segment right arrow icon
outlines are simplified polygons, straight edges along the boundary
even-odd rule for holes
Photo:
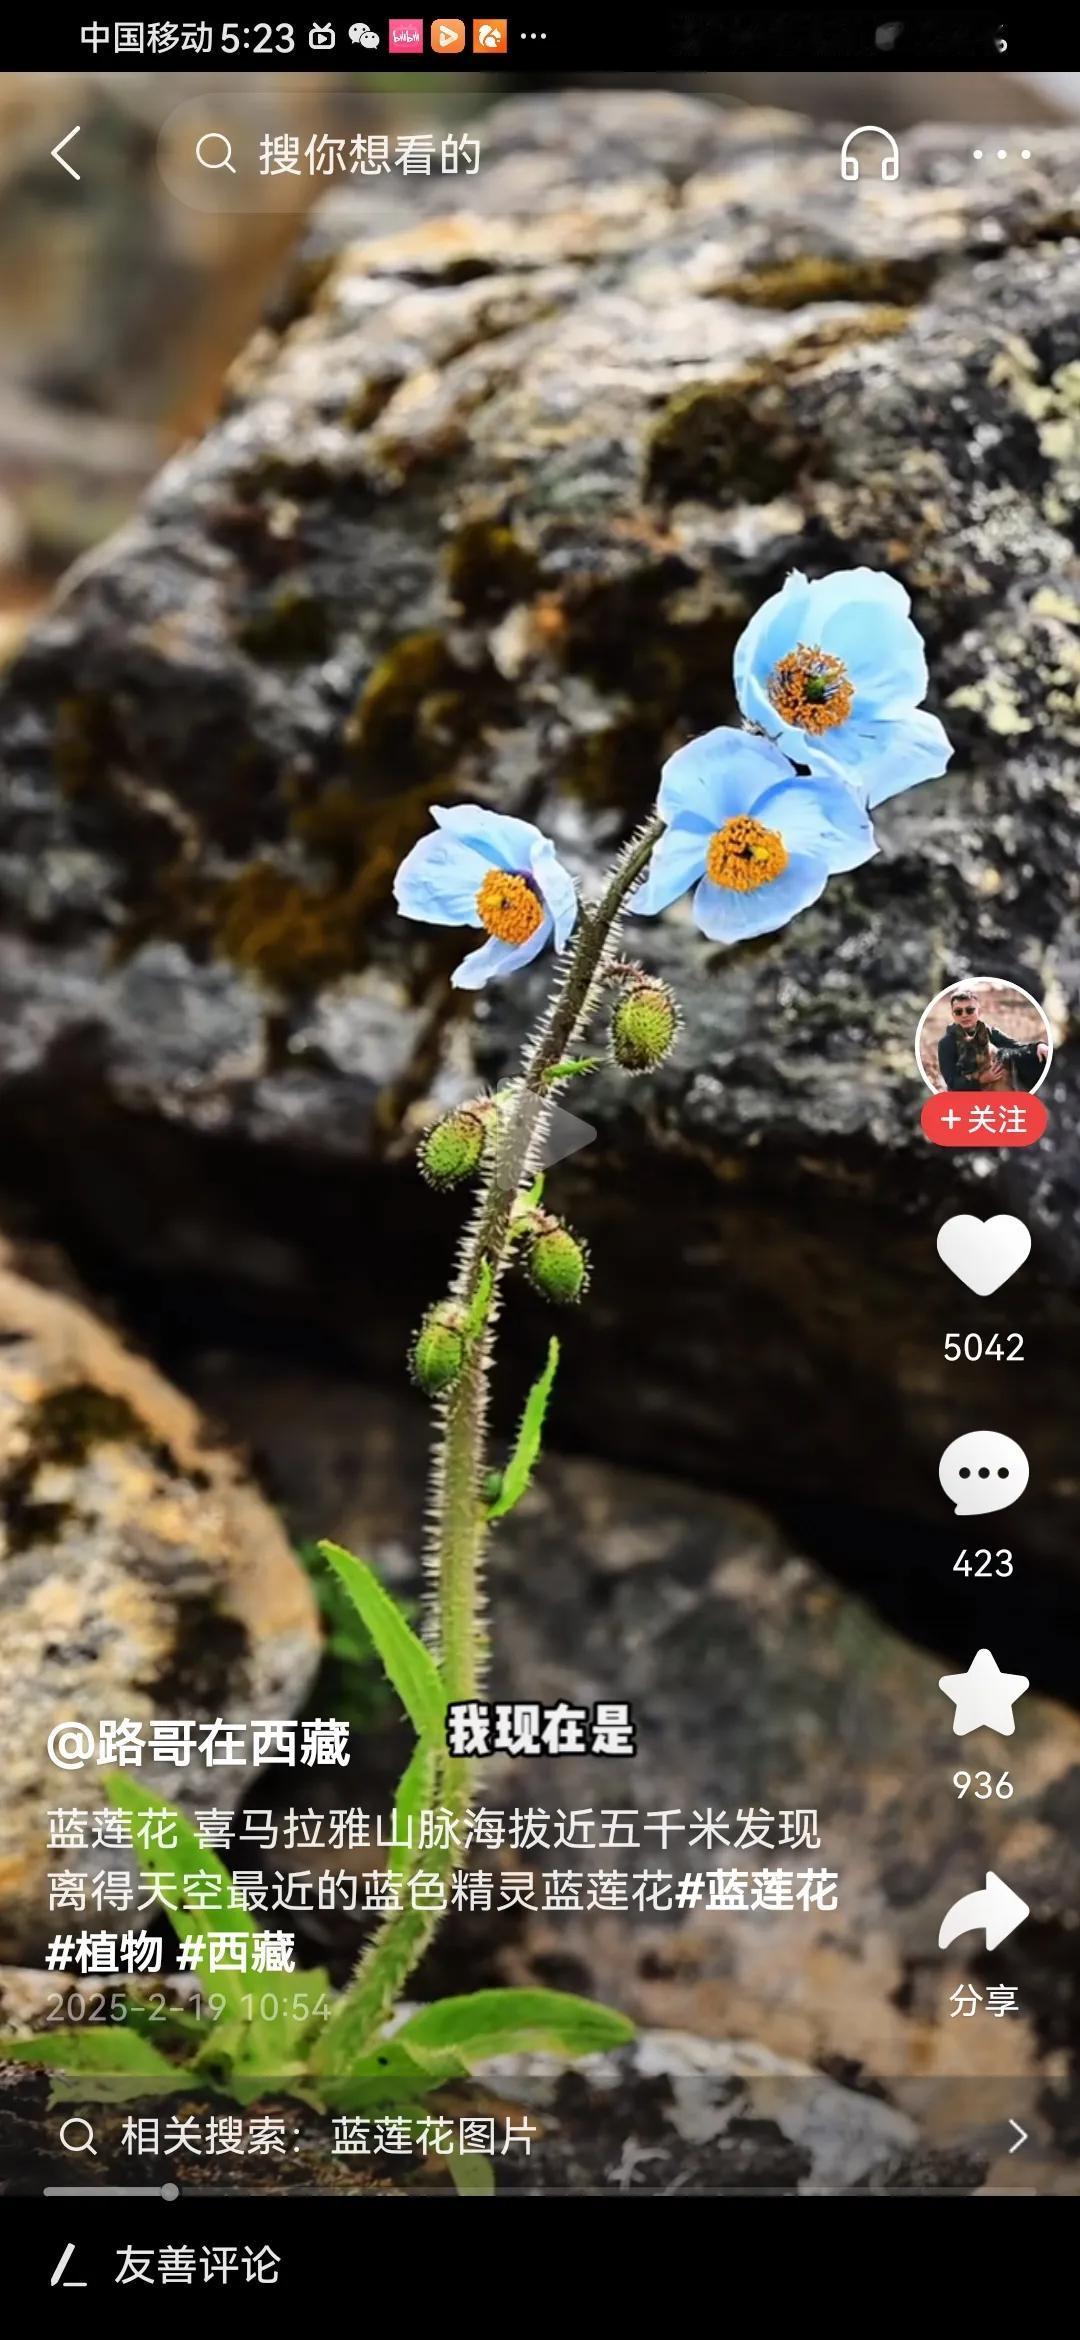
[[[995,1872],[986,1872],[985,1888],[970,1893],[955,1902],[943,1919],[938,1938],[939,1948],[945,1948],[959,1937],[971,1931],[984,1931],[987,1950],[993,1950],[1012,1934],[1030,1913],[1028,1905]]]

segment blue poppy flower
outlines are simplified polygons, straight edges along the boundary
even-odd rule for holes
[[[426,922],[486,929],[488,940],[464,959],[450,979],[457,988],[478,989],[533,960],[551,940],[562,950],[576,921],[578,904],[573,880],[560,862],[551,843],[531,822],[476,806],[431,807],[437,831],[420,839],[401,863],[394,882],[395,899],[403,915]]]
[[[853,789],[828,777],[798,778],[784,754],[762,737],[721,726],[681,748],[664,766],[657,807],[667,826],[654,851],[644,885],[630,905],[635,914],[654,915],[694,886],[693,914],[702,932],[713,941],[733,943],[777,930],[820,896],[830,875],[858,867],[878,850],[870,821]]]
[[[887,574],[860,567],[811,581],[796,570],[751,619],[735,648],[735,691],[742,714],[813,773],[837,777],[857,787],[870,809],[904,789],[944,773],[953,749],[939,720],[920,706],[929,682],[923,642],[909,614],[909,597],[900,582]]]

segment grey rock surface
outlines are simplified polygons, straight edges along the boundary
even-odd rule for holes
[[[845,188],[817,127],[664,93],[591,92],[513,101],[487,118],[481,174],[329,205],[291,290],[237,362],[216,428],[164,471],[132,526],[74,575],[0,692],[0,1117],[8,1185],[50,1215],[103,1276],[122,1271],[178,1320],[234,1308],[389,1368],[445,1269],[453,1221],[410,1181],[406,1137],[425,1110],[505,1068],[543,993],[544,970],[474,1010],[446,985],[458,940],[394,919],[390,876],[435,801],[478,797],[539,819],[587,884],[650,797],[663,754],[731,713],[730,650],[747,616],[788,570],[870,562],[903,577],[928,642],[933,698],[957,744],[950,776],[885,809],[882,854],[779,936],[727,955],[710,951],[678,913],[633,935],[683,998],[685,1035],[662,1077],[618,1089],[602,1077],[573,1099],[602,1137],[565,1185],[598,1259],[593,1301],[567,1356],[568,1418],[582,1442],[862,1521],[904,1521],[905,1568],[941,1512],[935,1466],[957,1403],[940,1351],[958,1306],[931,1249],[935,1224],[986,1192],[986,1164],[932,1151],[920,1135],[912,1034],[924,1001],[961,968],[1013,977],[1047,1001],[1059,1047],[1048,1085],[1049,1139],[1000,1163],[993,1201],[1032,1224],[1037,1251],[1010,1318],[1028,1329],[1039,1381],[983,1372],[981,1420],[1021,1434],[1033,1464],[1023,1552],[1068,1603],[1075,1580],[1065,1385],[1075,1334],[1077,1081],[1069,1045],[1077,973],[1076,752],[1080,734],[1080,135],[1047,132],[1033,161],[990,174],[941,125],[906,134],[902,180]],[[962,1323],[994,1328],[1001,1310],[964,1301]],[[52,1144],[60,1104],[75,1146]]]
[[[237,1720],[294,1712],[315,1671],[320,1643],[311,1588],[276,1517],[230,1453],[212,1440],[192,1403],[79,1302],[17,1273],[5,1248],[0,1256],[0,1743],[3,1749],[3,1795],[0,1804],[0,1955],[10,1960],[39,1955],[49,1935],[71,1923],[48,1909],[49,1868],[96,1870],[124,1862],[122,1853],[49,1851],[49,1812],[58,1806],[97,1809],[107,1800],[96,1760],[66,1770],[50,1760],[47,1742],[53,1727],[72,1723],[95,1748],[102,1720]],[[244,1785],[245,1773],[197,1763],[184,1772],[146,1764],[133,1776],[149,1790],[178,1801],[211,1795],[229,1805]],[[81,1926],[109,1925],[91,1906]]]

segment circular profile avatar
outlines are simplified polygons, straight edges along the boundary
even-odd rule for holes
[[[1034,1091],[1041,1087],[1054,1051],[1045,1011],[1030,994],[1012,982],[982,976],[961,978],[936,995],[925,1010],[917,1030],[915,1051],[918,1070],[931,1091]]]

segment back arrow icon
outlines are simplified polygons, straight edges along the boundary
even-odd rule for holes
[[[987,1872],[984,1889],[970,1893],[953,1904],[942,1922],[938,1938],[939,1948],[945,1948],[968,1931],[985,1931],[986,1950],[993,1950],[1017,1928],[1030,1913],[1028,1905],[994,1872]]]
[[[51,158],[56,160],[76,181],[81,180],[81,175],[64,157],[62,151],[79,132],[81,125],[76,125],[51,151]]]

